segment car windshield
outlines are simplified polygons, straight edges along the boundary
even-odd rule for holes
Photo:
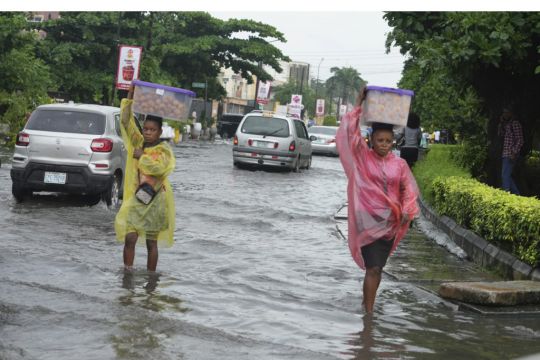
[[[331,135],[336,135],[337,131],[337,128],[333,128],[317,127],[312,127],[308,130],[310,134],[314,134]]]
[[[104,133],[105,125],[105,115],[95,113],[75,111],[53,110],[37,110],[31,116],[26,126],[26,129],[35,130],[55,132],[99,135]]]
[[[247,117],[242,126],[241,131],[243,133],[258,135],[280,137],[287,137],[290,135],[288,122],[284,119],[277,118],[271,117],[255,116]]]

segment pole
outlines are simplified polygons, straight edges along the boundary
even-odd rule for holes
[[[256,80],[256,84],[254,100],[254,109],[259,109],[259,104],[257,103],[257,99],[259,87],[259,76],[257,76]],[[259,61],[258,64],[258,69],[261,69],[262,71],[262,61]]]
[[[117,96],[116,81],[116,76],[118,76],[117,72],[118,70],[118,62],[117,64],[119,54],[120,32],[121,26],[122,12],[118,12],[118,20],[116,32],[116,37],[115,41],[116,47],[116,58],[114,59],[115,69],[113,73],[114,75],[112,87],[112,95],[110,99],[110,106],[113,106]]]
[[[316,110],[318,97],[319,83],[319,74],[320,66],[324,59],[325,58],[321,58],[321,59],[318,65],[317,72],[316,88],[315,97],[315,109],[314,114],[317,114],[317,108]]]

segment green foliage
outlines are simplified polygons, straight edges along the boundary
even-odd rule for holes
[[[14,141],[14,136],[22,127],[26,119],[26,114],[32,111],[37,106],[48,101],[46,90],[50,82],[47,65],[36,57],[35,50],[38,39],[36,31],[26,31],[26,17],[24,13],[1,13],[0,18],[0,75],[0,119],[0,123],[9,125],[9,133]]]
[[[501,190],[484,185],[475,180],[458,177],[437,177],[432,185],[435,207],[440,215],[446,215],[454,219],[461,225],[470,229],[488,241],[502,245],[508,245],[516,256],[522,261],[533,266],[537,265],[540,260],[540,201],[535,198],[527,198],[513,195]]]
[[[422,119],[424,127],[448,128],[460,134],[463,140],[473,136],[486,138],[487,154],[481,175],[487,174],[489,183],[495,183],[498,175],[496,164],[499,157],[497,133],[493,131],[503,105],[513,104],[525,130],[525,146],[529,149],[533,138],[540,128],[540,109],[537,105],[540,100],[540,90],[537,70],[540,64],[540,13],[536,12],[387,12],[384,17],[393,29],[387,36],[387,51],[393,45],[399,46],[402,53],[410,55],[399,86],[412,89],[416,92],[413,107]],[[474,163],[467,166],[473,169],[479,167]],[[472,138],[469,144],[476,142]]]
[[[345,67],[341,68],[337,67],[332,67],[330,70],[333,75],[329,78],[327,80],[325,85],[330,96],[330,103],[335,95],[341,97],[342,104],[350,103],[351,104],[355,104],[356,97],[358,92],[367,82],[362,78],[360,73],[355,69],[351,67]]]
[[[326,126],[337,126],[337,121],[335,116],[325,116],[323,121],[323,125]]]
[[[416,179],[419,188],[424,199],[431,203],[433,200],[432,182],[436,177],[440,176],[444,178],[449,177],[457,177],[466,179],[472,176],[464,169],[455,163],[452,159],[451,154],[456,151],[457,147],[456,145],[452,145],[432,144],[423,160],[417,162],[413,168],[413,173]]]
[[[468,138],[455,148],[455,150],[451,153],[451,157],[456,163],[458,165],[464,168],[471,173],[474,178],[481,180],[486,180],[487,176],[484,166],[487,158],[487,145],[484,137],[477,136]]]
[[[40,49],[41,56],[50,66],[57,89],[68,93],[75,101],[111,103],[114,96],[113,86],[117,63],[117,44],[126,44],[144,47],[140,73],[141,79],[153,82],[190,89],[193,82],[208,81],[208,97],[217,99],[226,93],[216,79],[222,66],[231,68],[251,83],[254,75],[264,81],[272,78],[259,63],[280,71],[279,60],[290,60],[265,39],[270,38],[285,42],[284,35],[271,26],[254,21],[233,19],[226,21],[214,18],[203,12],[64,12],[60,19],[45,22],[42,27],[48,34]],[[240,32],[249,34],[245,39],[234,38],[235,34]],[[200,96],[204,96],[204,89],[192,89]]]

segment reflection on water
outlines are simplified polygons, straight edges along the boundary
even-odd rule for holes
[[[180,299],[169,295],[161,294],[158,289],[161,275],[157,272],[145,271],[140,270],[128,271],[124,270],[122,278],[122,288],[128,290],[127,294],[121,295],[119,299],[120,304],[127,306],[136,305],[148,310],[157,311],[155,312],[170,311],[180,313],[184,313],[190,310],[182,305],[183,301]]]

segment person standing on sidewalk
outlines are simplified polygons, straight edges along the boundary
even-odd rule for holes
[[[402,137],[403,143],[400,148],[400,157],[404,159],[407,163],[411,169],[418,158],[419,147],[422,137],[422,133],[420,129],[420,117],[416,113],[410,112],[408,116],[407,125],[403,130]]]
[[[498,128],[498,133],[503,138],[502,161],[502,189],[510,192],[513,194],[520,195],[519,189],[512,178],[512,174],[514,166],[518,160],[519,154],[524,142],[521,124],[516,119],[510,108],[504,108],[501,116]]]
[[[145,241],[148,253],[147,262],[147,270],[152,272],[156,270],[158,259],[158,245],[171,246],[173,242],[173,235],[175,228],[175,206],[171,187],[167,177],[175,168],[175,156],[168,142],[159,139],[162,132],[162,118],[150,115],[146,116],[141,133],[132,112],[133,96],[133,86],[131,86],[127,99],[122,99],[121,106],[121,132],[127,152],[127,158],[124,182],[124,191],[122,205],[115,219],[115,228],[117,240],[124,243],[123,259],[125,271],[132,271],[135,254],[135,247],[138,240]]]
[[[362,110],[361,104],[367,94],[365,88],[360,91],[357,106],[342,119],[336,138],[342,164],[348,178],[348,242],[351,255],[358,266],[366,271],[363,283],[363,302],[366,313],[373,313],[376,294],[388,256],[394,251],[407,232],[411,221],[420,211],[417,203],[418,189],[407,162],[392,153],[393,137],[392,125],[373,123],[372,141],[372,149],[368,148],[360,133],[359,121]]]

